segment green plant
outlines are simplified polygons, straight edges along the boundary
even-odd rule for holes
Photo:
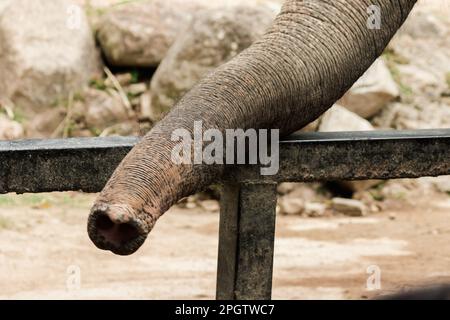
[[[106,84],[104,79],[94,78],[96,79],[92,79],[89,83],[89,86],[98,90],[106,90],[107,88]]]
[[[5,229],[11,229],[13,227],[13,223],[5,217],[1,217],[0,215],[0,230]]]
[[[138,70],[136,69],[135,69],[130,72],[131,74],[131,83],[137,83],[139,82],[139,78],[140,74]]]

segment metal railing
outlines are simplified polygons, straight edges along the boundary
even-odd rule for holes
[[[280,143],[280,171],[274,176],[260,176],[259,167],[246,165],[230,167],[223,179],[220,220],[217,283],[217,299],[271,299],[276,200],[276,187],[279,182],[300,182],[375,179],[411,178],[425,176],[450,175],[450,128],[440,130],[348,132],[336,133],[305,133],[291,136]],[[105,138],[85,138],[42,140],[0,141],[0,192],[32,193],[71,190],[89,192],[97,192],[101,190],[115,168],[139,139],[135,137],[109,137]]]

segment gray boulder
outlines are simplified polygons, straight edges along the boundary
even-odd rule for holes
[[[59,99],[64,99],[72,92],[76,92],[88,83],[92,76],[99,71],[100,62],[91,30],[85,15],[81,8],[68,0],[57,0],[53,1],[41,0],[2,0],[0,6],[0,69],[2,73],[0,80],[0,100],[10,99],[13,103],[25,111],[36,112],[55,103]]]
[[[337,104],[336,104],[323,114],[320,122],[319,129],[320,132],[328,132],[351,131],[370,131],[375,129],[370,122],[361,117],[345,108]]]
[[[319,127],[319,132],[328,132],[351,131],[371,131],[375,129],[370,122],[356,114],[341,106],[336,104],[331,108],[322,116]],[[340,184],[344,189],[348,189],[354,192],[366,190],[380,183],[380,180],[364,180],[362,181],[341,181]]]
[[[145,1],[134,2],[120,6],[107,12],[100,20],[97,27],[97,37],[104,53],[109,63],[116,66],[135,66],[144,67],[157,66],[165,56],[168,50],[173,43],[177,35],[190,21],[194,12],[200,8],[196,1],[174,0],[167,1],[161,0],[149,0]]]
[[[390,102],[399,97],[400,93],[397,85],[384,61],[380,58],[374,62],[374,63],[366,72],[337,103],[345,107],[349,110],[366,119],[371,117],[378,113]]]
[[[259,6],[239,6],[205,10],[195,16],[194,20],[188,27],[176,40],[157,70],[151,82],[152,105],[153,113],[159,117],[170,109],[180,97],[193,87],[202,77],[212,70],[235,56],[250,45],[264,33],[273,20],[276,12],[264,6]]]

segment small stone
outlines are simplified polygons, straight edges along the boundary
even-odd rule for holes
[[[327,205],[323,203],[315,202],[307,202],[305,203],[304,212],[305,214],[310,217],[320,217],[325,215],[327,209]]]
[[[86,106],[86,110],[85,120],[88,127],[102,130],[114,124],[128,119],[128,115],[127,110],[120,99],[117,95],[111,95],[104,91],[92,89],[86,91],[84,98]]]
[[[137,132],[139,132],[139,124],[134,121],[124,121],[126,122],[121,122],[108,127],[101,132],[101,136],[125,136],[136,135]]]
[[[290,215],[301,215],[304,209],[304,203],[303,199],[299,198],[281,197],[279,201],[280,212],[281,214]]]
[[[209,212],[215,213],[220,211],[220,206],[218,201],[214,200],[204,200],[200,202],[201,207],[205,210]]]
[[[303,185],[302,183],[294,183],[286,182],[288,183],[283,183],[279,184],[277,188],[277,192],[282,195],[288,194],[297,188]]]
[[[315,199],[319,196],[316,190],[313,185],[304,183],[297,183],[299,184],[295,184],[295,188],[291,191],[290,191],[288,195],[289,197],[300,198],[302,199],[312,201],[310,200]]]
[[[126,86],[132,83],[133,77],[131,73],[120,73],[114,75],[116,79],[121,86]],[[106,80],[105,78],[104,84],[109,87],[114,88],[114,85],[112,79],[108,78]]]
[[[152,121],[157,120],[154,118],[156,118],[152,110],[151,105],[151,96],[149,92],[146,92],[140,96],[140,115],[142,118],[146,118],[152,120]]]
[[[24,130],[21,124],[2,115],[0,115],[0,140],[15,140],[20,139],[24,137]]]
[[[345,215],[356,217],[364,216],[366,212],[366,208],[364,204],[360,201],[352,199],[340,198],[333,198],[331,202],[332,206],[333,209],[337,212],[341,213]]]
[[[441,232],[437,229],[433,229],[431,232],[432,235],[439,235],[440,233]]]
[[[381,211],[381,207],[378,205],[374,203],[370,204],[369,208],[370,212],[375,213],[379,212]]]
[[[147,85],[144,83],[136,83],[128,86],[126,88],[127,93],[132,95],[137,96],[143,94],[147,89]]]
[[[197,207],[197,204],[194,202],[188,202],[185,204],[185,208],[188,209],[193,209]]]

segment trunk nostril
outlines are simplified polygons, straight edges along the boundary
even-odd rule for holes
[[[117,254],[126,255],[130,254],[137,250],[146,238],[146,234],[139,222],[132,219],[127,221],[117,218],[117,215],[111,214],[111,211],[96,210],[92,215],[88,230],[91,238],[98,247],[104,249],[109,250]]]
[[[117,226],[117,234],[120,241],[125,242],[129,242],[129,241],[137,238],[141,235],[139,231],[136,227],[129,223],[123,223],[118,225]]]
[[[100,214],[95,223],[95,226],[99,235],[103,237],[106,242],[111,244],[116,247],[125,245],[129,242],[139,237],[140,233],[137,227],[133,226],[130,222],[125,223],[115,222],[106,214]]]
[[[106,214],[101,214],[97,219],[95,223],[95,225],[98,230],[102,230],[106,231],[109,230],[114,227],[115,224],[114,223]]]

